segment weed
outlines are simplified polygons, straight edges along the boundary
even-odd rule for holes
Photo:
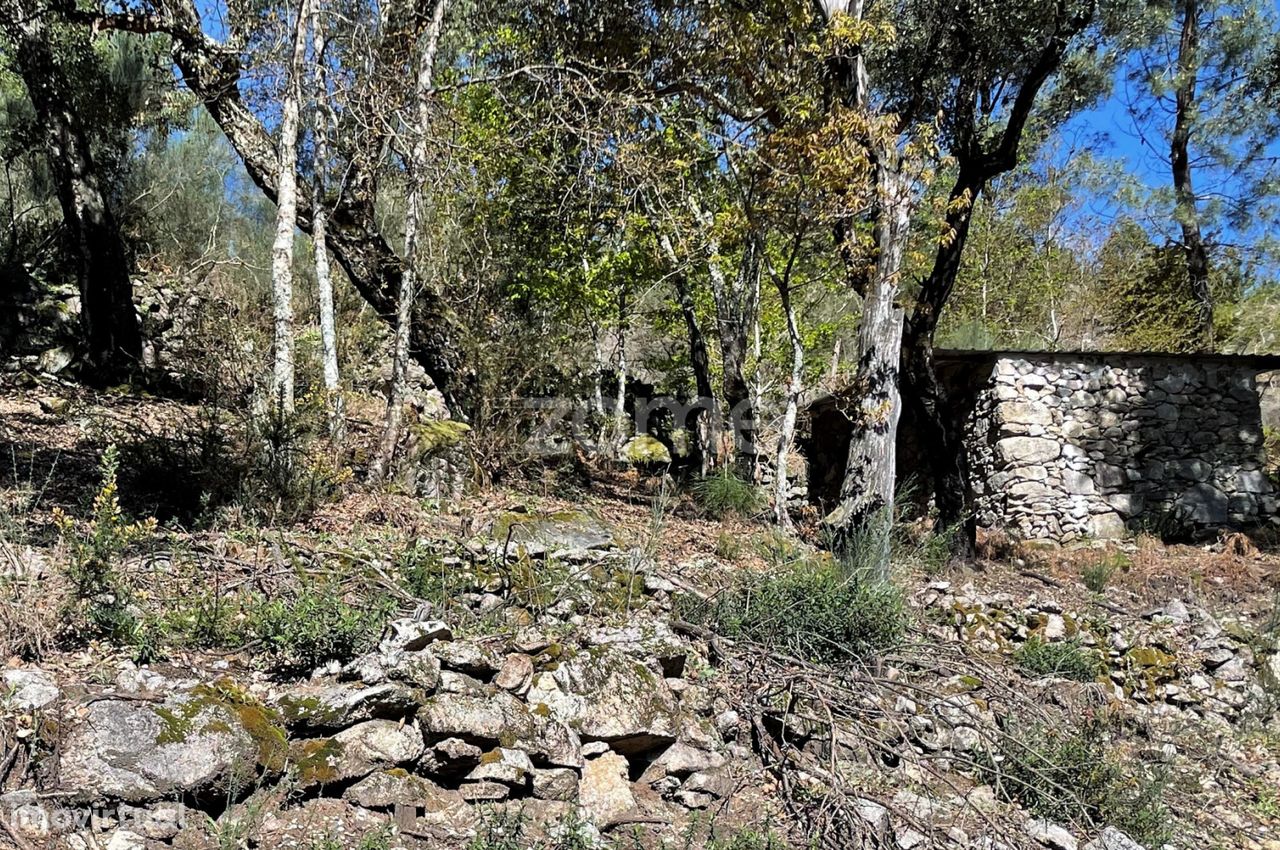
[[[248,612],[248,633],[261,642],[278,667],[297,670],[310,670],[330,660],[350,658],[371,647],[394,610],[394,604],[389,598],[354,605],[346,601],[340,586],[330,582],[308,582],[291,597],[259,601]]]
[[[1037,814],[1050,820],[1112,825],[1149,847],[1160,847],[1172,834],[1172,820],[1163,799],[1164,778],[1140,775],[1110,752],[1102,722],[1095,720],[1078,729],[1025,725],[1016,733],[1001,737],[998,755],[987,754],[978,760],[979,774],[1005,799],[1016,801]]]
[[[785,570],[741,576],[710,604],[678,596],[678,613],[689,619],[708,625],[726,636],[756,642],[809,660],[835,662],[863,657],[898,643],[906,626],[901,592],[896,586],[864,575],[844,575],[832,561],[815,560],[803,561]]]
[[[957,535],[963,533],[962,527],[957,526],[937,531],[930,531],[908,545],[899,544],[897,560],[915,563],[928,575],[937,575],[945,571],[951,563]]]
[[[137,628],[136,615],[131,604],[131,588],[118,570],[118,561],[131,546],[156,532],[157,523],[153,518],[140,523],[130,523],[125,520],[119,501],[117,479],[119,456],[115,445],[106,448],[100,463],[101,484],[92,504],[92,515],[83,531],[77,529],[76,522],[59,508],[54,509],[53,518],[68,556],[68,574],[80,615],[84,616],[93,632],[115,640],[126,640]]]
[[[1034,676],[1056,676],[1083,682],[1091,681],[1099,674],[1100,660],[1096,653],[1083,647],[1074,639],[1055,642],[1046,641],[1037,635],[1033,635],[1014,652],[1014,659],[1021,668]]]
[[[1250,808],[1257,817],[1266,822],[1280,822],[1280,790],[1273,787],[1261,781],[1256,781],[1251,784],[1251,789],[1253,797]]]
[[[715,547],[715,553],[718,558],[731,562],[739,561],[743,553],[743,545],[739,536],[725,531],[718,535]]]
[[[736,476],[729,469],[718,474],[700,479],[693,485],[693,493],[697,501],[706,512],[717,518],[724,518],[729,516],[750,517],[759,513],[765,504],[764,494],[757,486]]]
[[[711,837],[706,846],[706,850],[786,850],[788,844],[771,830],[767,829],[763,831],[753,828],[745,828],[727,835],[718,832],[713,828]]]
[[[445,606],[458,594],[468,590],[469,577],[460,569],[447,567],[440,552],[428,545],[419,542],[405,549],[396,560],[395,573],[403,587],[416,597],[440,606]]]
[[[340,839],[328,836],[310,839],[306,846],[310,850],[389,850],[392,845],[393,831],[388,825],[381,828],[370,831],[361,836],[358,842],[352,845],[349,838]]]
[[[1085,585],[1091,592],[1099,594],[1103,592],[1117,572],[1126,571],[1131,568],[1131,562],[1127,555],[1119,551],[1114,551],[1104,555],[1097,560],[1085,566],[1082,572],[1082,579]]]

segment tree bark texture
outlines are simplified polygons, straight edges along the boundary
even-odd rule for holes
[[[314,209],[312,233],[322,351],[322,371],[330,422],[330,433],[336,443],[341,443],[345,434],[345,408],[341,391],[335,316],[334,294],[327,241],[326,172],[328,157],[328,133],[332,123],[324,65],[326,41],[324,18],[319,0],[311,0],[311,24],[313,44],[312,82],[315,155],[312,185]]]
[[[301,0],[297,15],[291,58],[281,105],[281,131],[278,172],[280,176],[272,255],[273,334],[272,402],[275,413],[280,416],[292,413],[294,408],[293,271],[293,252],[297,215],[297,140],[309,10],[308,0]]]

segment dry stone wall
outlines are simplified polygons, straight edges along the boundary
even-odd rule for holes
[[[1145,528],[1158,532],[1193,531],[1222,526],[1246,526],[1265,521],[1276,512],[1276,495],[1263,469],[1262,432],[1255,368],[1242,361],[1127,355],[1009,355],[998,358],[969,418],[971,460],[980,523],[1010,528],[1026,538],[1063,542],[1085,537],[1112,538]]]

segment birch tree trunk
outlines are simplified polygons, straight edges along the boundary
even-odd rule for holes
[[[272,250],[272,285],[274,328],[273,339],[273,370],[271,383],[273,410],[278,417],[289,414],[294,410],[293,287],[293,255],[294,237],[297,221],[297,143],[302,76],[306,49],[306,37],[309,0],[301,0],[296,21],[291,58],[282,105],[281,134],[279,145],[279,183],[275,235]]]
[[[328,151],[328,132],[332,124],[324,65],[325,31],[319,0],[311,0],[311,20],[313,52],[312,77],[314,104],[315,161],[313,168],[313,209],[312,234],[322,348],[322,369],[330,422],[330,436],[339,445],[345,436],[345,421],[344,402],[341,393],[334,309],[334,297],[327,242],[326,174]]]
[[[613,445],[619,453],[631,436],[627,421],[625,407],[628,364],[626,349],[628,327],[626,290],[622,289],[618,296],[618,331],[617,380],[613,416]]]
[[[792,361],[784,412],[781,422],[777,448],[774,476],[774,499],[775,519],[778,525],[789,530],[792,524],[787,506],[787,497],[789,486],[787,463],[794,439],[799,400],[803,387],[804,350],[790,296],[790,283],[780,279],[777,286],[784,314],[792,355]]]
[[[413,308],[417,287],[416,267],[421,237],[421,219],[423,210],[430,104],[434,66],[448,0],[436,0],[432,17],[420,44],[415,92],[415,118],[412,124],[413,140],[409,164],[409,187],[405,216],[404,261],[397,301],[397,314],[392,360],[392,369],[385,423],[379,453],[371,470],[373,478],[385,478],[391,470],[402,427]]]

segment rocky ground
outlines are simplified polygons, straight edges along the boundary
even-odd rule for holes
[[[0,726],[0,843],[25,848],[549,848],[1058,848],[1280,848],[1280,558],[1261,541],[1233,535],[1205,547],[1167,546],[1146,538],[1116,549],[1034,550],[991,536],[974,567],[942,568],[931,537],[903,530],[897,576],[908,628],[890,649],[862,658],[751,640],[706,612],[742,576],[825,563],[813,546],[748,519],[710,520],[689,496],[632,472],[582,479],[547,476],[445,505],[349,487],[301,520],[269,522],[227,512],[205,527],[135,525],[128,496],[105,559],[101,518],[98,461],[112,422],[170,421],[163,405],[143,399],[90,397],[43,385],[0,394],[3,501]],[[812,619],[816,635],[828,610],[818,598],[769,615],[781,622]],[[112,593],[79,599],[76,582],[109,561]]]

